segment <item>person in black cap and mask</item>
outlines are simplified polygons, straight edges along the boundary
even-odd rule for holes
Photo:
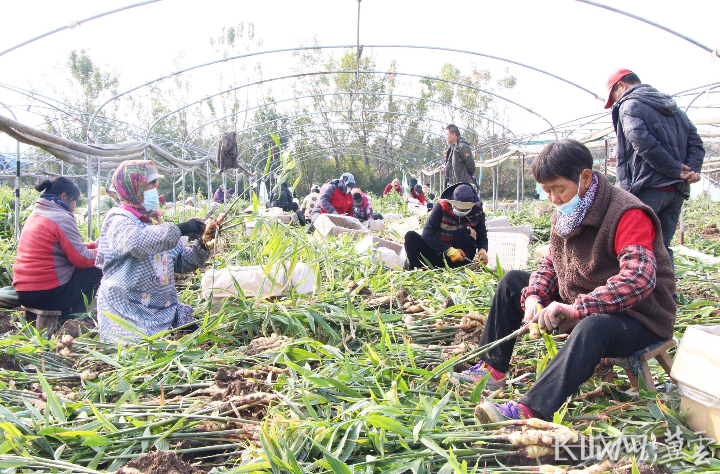
[[[466,183],[458,183],[446,189],[434,206],[430,213],[421,235],[414,231],[409,231],[405,236],[405,248],[407,256],[406,269],[425,267],[428,261],[433,267],[447,266],[454,268],[470,263],[474,258],[487,265],[488,259],[487,252],[488,240],[482,203],[472,187]]]

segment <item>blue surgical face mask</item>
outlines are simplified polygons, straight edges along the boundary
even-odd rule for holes
[[[453,207],[453,212],[456,216],[461,217],[467,216],[472,210],[472,208],[466,211],[461,211]]]
[[[559,212],[564,215],[568,215],[572,213],[577,207],[580,202],[579,192],[581,183],[582,177],[581,177],[578,183],[578,190],[575,196],[565,203],[555,206],[558,211]]]
[[[159,196],[156,188],[152,188],[152,189],[144,191],[144,199],[143,206],[147,211],[151,211],[158,208],[159,204]]]

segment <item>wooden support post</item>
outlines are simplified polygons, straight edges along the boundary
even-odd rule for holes
[[[521,183],[521,201],[524,206],[524,183],[525,163],[525,154],[523,154],[521,160],[522,158],[522,162]]]
[[[516,212],[519,212],[520,208],[520,160],[518,156],[517,168],[516,187]]]
[[[604,166],[604,175],[607,176],[608,158],[608,142],[609,141],[605,140],[605,147]]]

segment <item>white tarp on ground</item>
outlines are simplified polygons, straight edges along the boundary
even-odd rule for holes
[[[360,254],[369,255],[375,258],[382,260],[387,268],[401,270],[406,259],[405,249],[403,244],[398,243],[372,236],[368,236],[359,241],[355,246],[356,251]]]
[[[353,217],[333,214],[322,214],[315,220],[314,224],[315,230],[325,237],[337,236],[343,233],[347,233],[359,235],[366,234],[370,231],[357,219]]]
[[[294,267],[289,282],[287,276],[287,271],[284,265],[276,265],[266,271],[262,266],[232,266],[217,270],[209,270],[202,276],[202,296],[207,299],[212,294],[214,300],[219,300],[229,296],[239,296],[241,290],[245,297],[255,297],[259,295],[264,298],[272,296],[277,296],[288,292],[295,287],[295,292],[301,294],[312,294],[316,288],[316,278],[311,266],[302,262],[297,262]]]

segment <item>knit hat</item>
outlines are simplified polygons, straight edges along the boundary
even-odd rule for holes
[[[462,184],[457,186],[453,193],[453,199],[446,201],[455,208],[461,211],[469,210],[477,204],[475,201],[475,192],[471,186],[466,184]]]
[[[341,179],[345,182],[347,186],[352,187],[356,187],[356,185],[354,177],[351,173],[344,173],[341,175]]]

